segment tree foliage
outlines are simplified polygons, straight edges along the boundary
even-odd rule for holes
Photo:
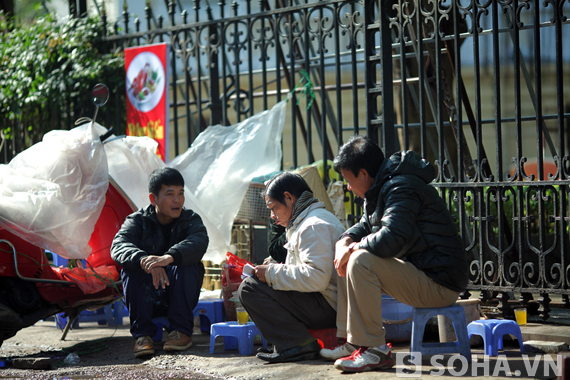
[[[21,150],[40,140],[45,132],[55,129],[66,129],[73,125],[73,121],[82,116],[92,116],[94,107],[90,102],[90,92],[93,86],[100,82],[106,83],[111,89],[124,89],[124,60],[122,51],[106,52],[103,40],[101,19],[95,17],[85,18],[71,18],[63,23],[57,23],[54,17],[49,15],[38,19],[36,23],[28,27],[15,28],[0,11],[0,30],[10,31],[0,35],[0,130],[5,138]],[[110,102],[108,107],[112,108],[116,102]]]

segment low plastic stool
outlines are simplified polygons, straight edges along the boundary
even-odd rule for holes
[[[123,300],[116,301],[113,307],[113,312],[116,320],[121,326],[123,323],[123,318],[125,317],[129,317],[129,314],[128,309]]]
[[[471,363],[471,351],[467,334],[467,329],[464,311],[463,307],[457,304],[451,306],[440,308],[414,308],[412,312],[411,352],[420,352],[424,355],[429,355],[447,353],[454,353],[458,352],[467,359]],[[423,337],[426,325],[429,319],[438,315],[442,315],[447,317],[452,321],[458,341],[454,342],[423,343]]]
[[[211,324],[225,321],[225,312],[224,303],[223,299],[201,299],[198,303],[194,309],[193,313],[193,317],[199,316],[200,320],[200,330],[203,332],[209,332]]]
[[[210,325],[213,323],[221,322],[225,320],[225,312],[223,300],[219,299],[203,299],[205,300],[200,300],[194,309],[193,318],[200,316],[200,325],[201,331],[210,332]],[[157,334],[153,338],[154,342],[162,341],[162,329],[169,326],[168,318],[164,316],[162,317],[157,317],[152,319],[153,323],[158,326]]]
[[[106,324],[109,326],[123,325],[122,315],[119,309],[122,310],[123,306],[122,301],[120,300],[114,303],[93,311],[85,310],[81,311],[72,327],[76,329],[79,325],[79,322],[96,322],[100,325]],[[55,315],[55,320],[56,326],[63,329],[66,325],[68,318],[64,316],[64,313],[59,313]]]
[[[215,349],[215,341],[218,336],[224,336],[224,350],[239,348],[239,355],[249,355],[253,354],[254,349],[253,345],[255,336],[258,335],[261,337],[263,347],[267,349],[267,343],[253,322],[241,325],[234,321],[215,323],[211,325],[210,336],[210,354],[213,354]],[[237,348],[235,345],[235,340],[230,338],[235,338],[237,341]]]
[[[49,252],[52,254],[52,259],[54,266],[58,266],[56,267],[63,266],[67,266],[69,262],[69,259],[67,259],[57,254],[50,251],[46,251],[46,253]],[[76,260],[81,262],[82,266],[82,268],[86,268],[87,267],[86,262],[86,260]]]
[[[152,322],[158,327],[157,332],[153,339],[154,342],[158,342],[162,340],[163,328],[165,327],[169,327],[169,324],[168,317],[164,316],[162,317],[158,317],[152,318]]]
[[[523,342],[520,327],[515,321],[509,320],[490,319],[488,320],[478,320],[471,322],[468,326],[468,333],[470,338],[473,335],[478,335],[483,338],[484,344],[485,355],[492,356],[498,356],[498,350],[503,349],[503,336],[506,334],[510,334],[515,336],[518,342],[522,354],[524,354]]]
[[[314,338],[319,340],[323,344],[323,348],[332,349],[336,348],[338,345],[338,337],[336,336],[337,330],[336,328],[328,328],[324,329],[308,329],[309,332]]]

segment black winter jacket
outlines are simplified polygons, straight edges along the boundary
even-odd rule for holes
[[[435,188],[429,184],[435,177],[435,169],[431,164],[412,151],[396,153],[384,161],[380,168],[373,185],[365,194],[364,214],[361,220],[342,235],[349,236],[356,242],[360,242],[359,247],[381,257],[396,257],[410,262],[425,273],[436,282],[452,290],[463,291],[466,287],[468,280],[468,263],[462,240],[458,233],[449,211]]]
[[[183,209],[180,217],[173,221],[170,237],[170,241],[166,242],[160,224],[157,219],[154,205],[150,205],[129,215],[114,238],[111,249],[111,256],[117,263],[127,270],[142,270],[140,263],[141,259],[150,255],[163,255],[168,254],[172,256],[174,260],[173,265],[180,266],[187,266],[200,262],[206,251],[209,241],[206,229],[199,215],[190,210]]]

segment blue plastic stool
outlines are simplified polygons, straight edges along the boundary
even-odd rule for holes
[[[96,310],[92,311],[85,310],[81,311],[76,322],[74,323],[73,328],[77,328],[79,326],[78,322],[98,322],[99,325],[107,324],[109,326],[123,325],[122,317],[129,314],[123,312],[124,308],[122,301],[120,300],[112,304]],[[54,266],[67,266],[69,262],[69,259],[64,258],[50,251],[45,251],[51,253]],[[64,317],[64,313],[59,313],[55,315],[56,327],[64,328],[67,322],[68,318]],[[86,260],[81,260],[81,264],[82,268],[87,268]]]
[[[106,305],[106,306],[93,311],[84,310],[80,312],[78,318],[71,328],[76,328],[79,326],[79,322],[96,322],[100,325],[108,324],[106,325],[110,326],[124,325],[123,324],[122,316],[123,317],[122,311],[124,307],[122,301],[120,300],[112,304]],[[64,313],[59,313],[55,315],[55,321],[56,327],[63,329],[68,321],[68,318],[64,316]]]
[[[458,352],[467,359],[471,363],[471,351],[469,341],[464,310],[462,306],[456,304],[448,307],[438,308],[414,308],[412,314],[411,352],[420,352],[424,355],[429,355],[447,353],[454,353]],[[452,321],[458,341],[454,342],[423,343],[423,338],[425,327],[429,319],[438,315],[442,315],[448,317]]]
[[[169,328],[169,324],[168,317],[164,316],[162,317],[157,317],[152,319],[152,322],[158,327],[157,332],[153,338],[153,341],[156,342],[162,341],[163,328],[165,327]]]
[[[225,319],[225,311],[223,301],[222,299],[203,299],[205,300],[200,300],[194,309],[193,318],[200,316],[200,325],[201,331],[208,332],[210,331],[210,326],[212,323],[223,322]],[[153,338],[154,342],[162,341],[162,329],[169,326],[168,318],[164,316],[162,317],[157,317],[152,319],[153,323],[158,326],[157,334]]]
[[[255,336],[258,335],[261,337],[263,347],[267,349],[267,343],[253,322],[248,322],[247,324],[241,325],[234,321],[229,322],[215,323],[211,325],[210,336],[210,354],[213,354],[215,349],[215,341],[218,336],[224,336],[224,349],[227,350],[239,348],[239,355],[249,355],[253,354],[254,349],[253,345]],[[235,343],[237,339],[237,348]]]
[[[468,326],[468,333],[470,338],[473,335],[478,335],[483,338],[484,344],[485,355],[492,356],[498,356],[498,350],[503,350],[503,336],[506,334],[510,334],[515,336],[518,342],[522,354],[524,354],[523,342],[520,327],[515,321],[507,320],[490,319],[488,320],[478,320],[471,322]]]
[[[200,330],[203,332],[209,332],[211,324],[225,321],[225,311],[223,299],[205,299],[201,300],[200,299],[193,312],[193,317],[199,316],[200,320]]]
[[[52,255],[52,260],[54,265],[58,267],[61,266],[67,266],[69,262],[69,259],[64,258],[55,253],[54,253],[50,251],[46,251],[46,252],[50,252]],[[80,260],[81,263],[83,268],[87,268],[86,261],[87,260]]]

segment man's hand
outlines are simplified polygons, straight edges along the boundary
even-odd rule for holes
[[[255,275],[260,281],[265,282],[266,282],[266,271],[268,266],[266,265],[260,265],[255,268],[255,272],[254,273]]]
[[[153,278],[153,284],[155,288],[156,289],[158,289],[160,285],[163,289],[170,285],[169,282],[167,275],[163,267],[156,267],[150,270],[150,272]]]
[[[141,268],[147,273],[151,273],[151,269],[165,267],[175,261],[171,255],[157,256],[152,255],[143,258],[140,262]]]
[[[335,249],[335,257],[334,262],[338,275],[342,277],[346,276],[346,271],[348,262],[351,255],[358,247],[358,243],[354,243],[352,239],[348,236],[336,242]]]

